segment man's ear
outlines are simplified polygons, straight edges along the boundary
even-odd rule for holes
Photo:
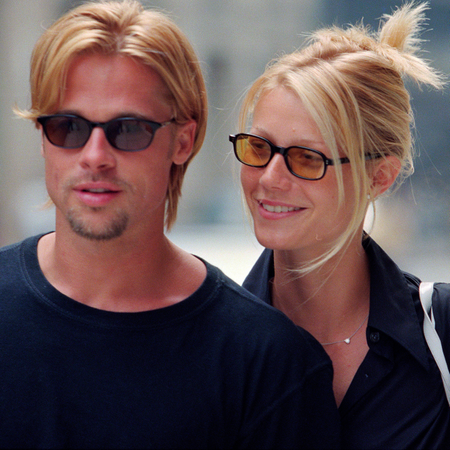
[[[181,125],[177,125],[177,132],[174,143],[173,152],[171,157],[173,164],[181,165],[186,162],[192,153],[194,144],[195,137],[195,133],[197,124],[193,119],[187,123]]]
[[[401,161],[397,158],[393,156],[388,156],[378,159],[374,165],[372,177],[371,189],[371,193],[374,198],[378,197],[390,188],[394,183],[396,179],[400,172],[402,166]]]
[[[45,140],[44,133],[42,127],[43,126],[39,126],[39,128],[41,135],[41,147],[40,152],[42,157],[45,157],[44,146],[44,138]]]

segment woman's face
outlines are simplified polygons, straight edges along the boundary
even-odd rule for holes
[[[341,207],[338,206],[338,186],[335,166],[329,166],[324,177],[317,181],[300,179],[289,172],[283,157],[277,153],[265,168],[256,168],[243,165],[241,169],[241,180],[246,201],[253,218],[255,235],[262,246],[278,250],[287,250],[308,249],[309,257],[319,256],[346,230],[354,209],[353,189],[350,164],[342,165],[345,199]],[[297,96],[283,87],[279,87],[261,97],[255,108],[252,127],[250,133],[264,137],[277,146],[285,147],[296,146],[304,146],[320,151],[328,158],[332,158],[331,152],[326,145],[316,124]]]

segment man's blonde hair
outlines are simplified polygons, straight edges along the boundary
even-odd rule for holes
[[[37,124],[36,120],[39,116],[56,112],[63,101],[67,74],[70,64],[79,54],[99,53],[109,55],[119,54],[131,57],[155,70],[166,84],[171,97],[169,99],[175,121],[180,124],[193,120],[197,123],[193,152],[188,160],[182,165],[172,165],[166,200],[166,228],[170,229],[176,218],[178,202],[181,195],[181,187],[188,164],[201,148],[206,133],[207,115],[207,98],[205,85],[199,62],[191,45],[186,37],[170,18],[160,12],[144,9],[141,4],[133,0],[87,3],[72,10],[55,22],[40,38],[35,45],[31,61],[30,79],[31,91],[31,108],[27,111],[20,111],[19,116],[33,120]]]

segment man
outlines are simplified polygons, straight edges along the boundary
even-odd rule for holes
[[[0,397],[0,448],[330,448],[336,445],[337,413],[331,390],[332,367],[315,343],[281,314],[259,302],[209,264],[181,250],[168,240],[163,231],[174,223],[185,168],[201,147],[206,128],[206,97],[204,83],[195,54],[181,31],[163,14],[145,10],[135,1],[85,4],[63,16],[37,42],[31,62],[31,108],[20,115],[33,120],[42,132],[42,154],[45,159],[47,191],[56,208],[55,232],[33,237],[0,251],[0,358],[2,370]]]

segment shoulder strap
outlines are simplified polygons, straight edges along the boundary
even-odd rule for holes
[[[446,360],[443,351],[440,339],[435,329],[435,324],[432,307],[432,299],[434,283],[428,282],[422,282],[419,287],[419,294],[424,313],[423,329],[425,338],[435,360],[440,370],[448,402],[450,406],[450,375]]]

